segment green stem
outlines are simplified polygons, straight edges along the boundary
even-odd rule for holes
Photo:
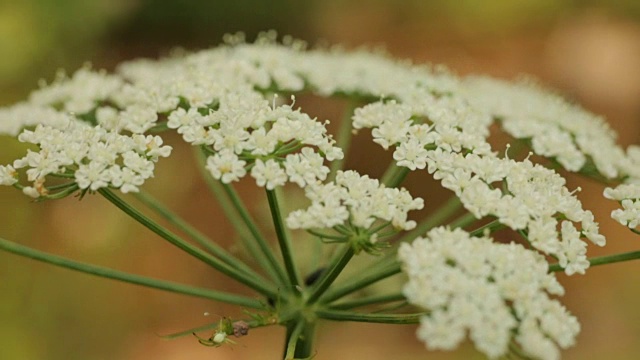
[[[350,321],[359,322],[376,323],[399,324],[415,324],[419,323],[421,317],[428,313],[396,314],[383,314],[361,313],[339,310],[322,309],[317,311],[316,310],[316,315],[320,318],[337,321]]]
[[[640,259],[640,251],[629,252],[623,253],[592,258],[588,259],[590,263],[590,266],[597,266],[601,265],[627,261],[632,260]],[[549,271],[552,272],[562,271],[564,269],[558,264],[550,264],[549,267]]]
[[[478,220],[472,213],[468,213],[466,214],[461,216],[453,221],[449,224],[450,228],[454,229],[457,228],[463,228],[473,223]]]
[[[339,310],[346,310],[366,306],[393,302],[406,300],[405,296],[400,293],[391,294],[374,296],[348,301],[342,302],[337,304],[333,304],[329,307],[332,309]]]
[[[284,359],[287,360],[291,360],[296,359],[296,349],[303,330],[305,321],[301,320],[292,325],[287,326],[286,347]]]
[[[266,190],[267,196],[275,229],[277,236],[288,277],[291,284],[294,289],[298,287],[300,283],[300,278],[295,266],[293,253],[289,235],[285,226],[284,227],[283,219],[275,190]]]
[[[336,256],[316,284],[311,290],[311,294],[307,300],[308,305],[314,304],[339,275],[350,260],[354,254],[354,248],[349,244],[345,244],[343,247],[342,252]]]
[[[168,281],[160,280],[97,266],[76,261],[63,257],[47,253],[14,243],[0,238],[0,249],[25,257],[57,266],[93,275],[101,277],[143,286],[176,293],[209,299],[250,308],[261,309],[265,306],[258,300],[234,294],[189,286]]]
[[[506,227],[505,226],[505,225],[501,223],[497,220],[495,220],[482,226],[474,230],[469,233],[470,236],[481,236],[483,235],[485,230],[488,230],[490,234],[496,230]]]
[[[135,197],[144,204],[159,214],[172,224],[182,231],[209,252],[218,257],[224,262],[231,266],[243,271],[253,276],[259,276],[243,262],[235,257],[213,241],[166,207],[160,202],[149,194],[142,191],[138,193],[134,193]]]
[[[300,360],[312,358],[313,346],[315,338],[315,322],[311,322],[300,317],[297,321],[288,323],[287,328],[285,356],[284,360],[291,360],[296,359]]]
[[[198,166],[202,176],[219,204],[225,215],[239,236],[243,245],[248,252],[269,275],[271,279],[278,282],[285,283],[284,273],[278,270],[279,266],[274,268],[268,258],[268,254],[272,253],[271,248],[266,254],[258,244],[261,242],[262,236],[245,209],[245,213],[242,217],[235,201],[239,202],[239,206],[243,209],[242,203],[236,196],[235,200],[230,198],[224,185],[220,182],[214,179],[205,169],[206,157],[204,152],[204,148],[196,148],[195,154],[199,159],[201,166]],[[232,188],[227,189],[233,194],[235,193]],[[254,230],[250,232],[248,228]],[[257,232],[258,237],[254,236]]]
[[[401,272],[400,263],[394,262],[380,268],[372,268],[372,271],[362,272],[360,276],[351,279],[345,284],[327,293],[321,299],[323,304],[331,303],[332,302],[367,286]]]
[[[240,198],[233,188],[233,187],[227,184],[223,184],[223,188],[229,198],[252,236],[255,242],[258,246],[260,250],[253,249],[252,254],[269,273],[281,284],[287,284],[287,278],[282,268],[278,262],[269,243],[264,237],[251,217],[248,211]]]
[[[352,138],[351,132],[352,128],[352,123],[351,118],[355,109],[358,105],[358,101],[350,100],[346,106],[336,138],[336,146],[342,149],[344,155],[342,159],[334,160],[330,166],[330,172],[327,181],[333,181],[338,171],[343,169],[347,156],[349,152]]]
[[[175,246],[207,264],[224,274],[248,286],[266,296],[271,297],[276,297],[278,293],[266,280],[260,277],[255,277],[239,271],[206,252],[190,244],[171,232],[150,219],[121,199],[108,189],[103,188],[97,191],[108,200],[132,218]]]
[[[422,236],[428,231],[435,227],[440,225],[459,210],[462,204],[457,196],[453,196],[448,199],[446,203],[441,206],[432,214],[427,217],[417,225],[417,227],[399,239],[396,243],[410,242],[416,239],[417,237]]]
[[[404,180],[410,171],[410,169],[405,167],[398,167],[393,161],[387,169],[381,179],[381,183],[388,187],[394,188],[399,186]]]

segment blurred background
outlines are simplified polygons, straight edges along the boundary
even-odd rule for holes
[[[112,69],[121,61],[138,57],[159,57],[178,47],[193,50],[217,45],[224,33],[244,31],[251,40],[257,32],[270,29],[315,43],[321,41],[349,46],[382,45],[398,57],[443,64],[459,74],[482,73],[510,79],[524,73],[534,75],[592,111],[606,116],[624,144],[638,143],[640,131],[640,3],[636,0],[561,0],[409,1],[273,0],[197,1],[123,0],[0,0],[0,106],[24,99],[40,79],[52,80],[58,68],[72,72],[88,60],[96,68]],[[0,252],[0,359],[163,359],[279,359],[284,333],[275,327],[255,331],[234,346],[217,349],[202,347],[191,337],[167,342],[156,336],[216,321],[219,316],[239,316],[238,310],[210,302],[90,277]],[[220,289],[241,291],[237,285],[223,279],[200,263],[183,254],[127,218],[98,196],[35,204],[12,188],[0,187],[0,237],[73,258],[136,273]],[[562,301],[580,320],[583,327],[576,347],[563,353],[565,359],[640,359],[640,261],[592,269],[584,276],[560,277],[568,292]],[[427,353],[415,338],[412,326],[344,324],[322,324],[316,359],[468,359],[483,358],[467,346],[454,353]],[[221,243],[232,244],[234,236],[212,197],[208,195],[195,167],[184,166],[193,161],[190,150],[170,136],[175,149],[172,158],[160,162],[155,177],[145,188]],[[640,249],[640,239],[607,218],[614,205],[601,199],[602,186],[570,176],[570,188],[582,185],[581,199],[595,214],[610,242],[605,249],[590,248],[590,256]],[[1,138],[0,163],[5,164],[22,155],[24,147],[15,140]],[[431,205],[447,197],[417,180],[409,178],[409,185]],[[322,119],[339,117],[340,104],[324,105],[308,101],[308,111]],[[378,175],[370,153],[355,151],[348,165]],[[261,195],[251,210],[259,217],[265,210]],[[251,197],[251,184],[241,191]]]

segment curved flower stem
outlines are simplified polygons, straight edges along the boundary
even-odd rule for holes
[[[339,303],[330,305],[330,309],[341,310],[346,310],[366,306],[380,304],[388,303],[398,301],[402,301],[406,300],[405,296],[400,293],[391,294],[374,296],[372,296],[363,298]]]
[[[592,258],[588,259],[590,266],[597,266],[601,265],[627,261],[632,260],[640,259],[640,251],[629,252],[623,253]],[[555,272],[565,270],[558,264],[552,264],[548,266],[550,272]]]
[[[251,276],[243,272],[237,270],[206,252],[190,244],[171,232],[150,219],[121,199],[108,189],[103,188],[97,191],[108,200],[132,218],[140,223],[161,237],[182,250],[207,264],[224,274],[244,284],[266,296],[274,298],[279,293],[264,279],[257,276]]]
[[[63,257],[47,253],[14,243],[0,238],[0,249],[25,257],[72,270],[101,277],[171,292],[198,297],[209,299],[250,308],[263,309],[264,305],[258,300],[247,297],[229,293],[194,287],[172,282],[141,276],[107,268],[76,261]]]
[[[394,188],[399,186],[404,180],[410,171],[410,169],[405,167],[400,167],[395,164],[395,162],[392,162],[387,169],[383,175],[381,179],[381,183],[382,183],[387,187]]]
[[[394,262],[388,265],[377,268],[372,268],[372,271],[364,272],[360,272],[361,275],[350,279],[347,283],[340,286],[326,293],[321,299],[321,303],[326,304],[330,303],[345,296],[376,282],[394,275],[401,272],[401,268],[400,263]]]
[[[249,253],[269,275],[271,279],[281,284],[286,284],[286,278],[283,271],[273,256],[273,252],[253,221],[239,198],[231,186],[225,185],[218,181],[212,178],[203,165],[206,161],[204,150],[196,149],[195,154],[197,155],[202,166],[198,166],[202,176],[218,202],[227,218],[238,234],[241,240],[243,245]]]
[[[261,233],[239,196],[231,186],[227,184],[222,184],[223,188],[235,208],[239,214],[245,225],[247,227],[259,249],[257,251],[253,245],[253,249],[252,254],[271,275],[276,278],[279,283],[283,285],[288,283],[287,278],[282,268],[278,262],[270,245]]]
[[[280,247],[282,256],[290,283],[294,289],[298,287],[300,283],[300,278],[295,266],[293,253],[289,235],[285,226],[284,227],[283,219],[275,190],[266,190],[267,196],[275,229]]]
[[[316,284],[311,290],[311,294],[307,300],[308,305],[314,304],[339,275],[355,253],[353,247],[349,244],[345,244],[340,254],[337,255],[328,266],[326,270]]]
[[[166,207],[156,199],[146,192],[141,191],[133,194],[138,200],[159,214],[186,234],[205,249],[229,265],[243,271],[252,276],[257,276],[257,274],[243,262],[218,245],[213,241]]]
[[[337,321],[350,321],[359,322],[376,323],[399,324],[417,324],[422,316],[428,314],[424,312],[420,313],[404,314],[383,314],[361,313],[339,310],[321,309],[316,311],[316,315],[320,318]]]
[[[342,149],[344,155],[342,159],[334,160],[330,166],[330,172],[326,180],[329,182],[334,180],[338,170],[342,170],[348,154],[349,153],[352,137],[351,133],[352,127],[352,123],[351,118],[359,103],[359,102],[354,99],[349,99],[342,117],[336,139],[336,146]]]

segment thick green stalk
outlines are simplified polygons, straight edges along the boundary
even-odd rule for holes
[[[195,228],[163,205],[163,204],[146,192],[142,191],[138,193],[134,193],[135,197],[144,204],[159,214],[172,224],[182,231],[206,250],[218,257],[224,262],[231,266],[243,271],[254,276],[258,275],[243,262],[235,257],[223,248]]]
[[[590,266],[597,266],[601,265],[627,261],[632,260],[640,259],[640,251],[629,252],[623,253],[592,258],[588,259],[590,263]],[[550,272],[555,272],[565,270],[558,264],[552,264],[548,266]]]
[[[210,174],[206,171],[204,164],[206,161],[205,153],[199,148],[195,148],[197,149],[195,153],[201,164],[198,168],[209,188],[220,205],[225,215],[238,234],[241,240],[243,245],[249,253],[268,274],[275,281],[285,285],[286,278],[279,265],[273,266],[273,262],[269,260],[269,255],[273,252],[266,243],[267,253],[264,252],[264,247],[260,244],[264,242],[263,237],[239,199],[231,187],[223,185],[222,183],[212,178]],[[230,192],[236,196],[232,200],[228,194]],[[239,213],[241,209],[244,209],[244,214]]]
[[[352,138],[352,123],[351,118],[358,105],[358,101],[350,99],[346,106],[336,138],[336,146],[342,149],[344,155],[343,159],[335,160],[330,164],[330,172],[326,181],[333,181],[338,171],[343,169],[347,156],[349,152]]]
[[[306,300],[308,305],[314,304],[340,274],[355,253],[353,247],[349,244],[344,244],[342,251],[337,257],[336,255],[326,271],[322,275],[314,287],[312,287],[310,297]]]
[[[294,255],[292,251],[292,247],[289,235],[283,221],[283,219],[275,190],[267,190],[266,192],[277,237],[280,247],[285,266],[290,283],[294,289],[298,287],[300,283],[300,278],[294,262]]]
[[[258,300],[247,297],[229,293],[194,287],[168,281],[160,280],[93,265],[76,261],[63,257],[47,253],[14,243],[0,238],[0,249],[25,257],[57,266],[101,277],[171,292],[198,297],[204,298],[250,308],[261,309],[265,306]]]
[[[251,276],[235,269],[217,258],[187,242],[150,219],[121,199],[109,190],[104,188],[97,191],[108,200],[132,218],[140,223],[161,237],[182,250],[207,264],[224,274],[248,286],[264,295],[272,298],[277,296],[278,292],[263,278]]]
[[[251,217],[248,211],[240,198],[233,188],[233,187],[227,184],[223,184],[223,188],[239,214],[245,225],[248,229],[259,248],[258,253],[253,254],[260,263],[281,284],[288,284],[287,278],[283,270],[275,256],[274,252],[269,243],[264,237]]]
[[[284,360],[290,360],[297,359],[299,360],[312,358],[313,346],[315,338],[315,322],[310,322],[302,318],[300,318],[295,322],[290,323],[287,327],[286,344],[285,355]]]
[[[372,296],[354,300],[341,302],[337,304],[330,305],[330,309],[341,310],[347,310],[359,307],[374,305],[406,300],[405,296],[399,292],[394,294],[380,295],[376,296]]]
[[[350,321],[359,322],[376,323],[399,324],[417,324],[422,316],[426,315],[428,313],[397,314],[383,314],[361,313],[339,310],[321,309],[316,311],[316,315],[320,318],[337,321]]]

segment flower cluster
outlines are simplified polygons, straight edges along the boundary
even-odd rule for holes
[[[398,165],[414,170],[425,169],[441,182],[444,187],[455,192],[466,208],[478,218],[494,216],[503,224],[515,230],[524,231],[532,246],[545,253],[556,257],[567,274],[584,273],[589,264],[586,258],[586,244],[580,238],[585,237],[601,247],[605,244],[605,238],[600,234],[592,213],[583,209],[581,203],[565,186],[565,179],[554,171],[533,163],[527,159],[523,161],[497,157],[485,139],[488,125],[487,118],[479,115],[468,107],[460,105],[457,112],[446,111],[447,106],[452,100],[437,99],[433,104],[444,106],[440,108],[436,106],[427,111],[394,101],[373,103],[356,110],[353,119],[354,129],[371,128],[374,141],[385,148],[395,146],[394,157]],[[580,223],[580,231],[575,227],[574,222]]]
[[[616,143],[616,135],[602,118],[566,101],[561,97],[549,91],[546,91],[531,81],[522,81],[518,83],[510,83],[500,80],[477,76],[465,79],[461,93],[473,106],[490,114],[501,122],[503,129],[516,138],[529,140],[534,153],[557,160],[566,170],[577,172],[583,169],[590,160],[599,173],[607,178],[612,179],[631,170],[624,162],[625,156],[624,152]]]
[[[256,93],[226,93],[218,99],[216,110],[211,109],[207,112],[194,108],[187,109],[179,108],[169,115],[167,126],[176,129],[186,141],[195,145],[204,145],[212,154],[207,161],[207,168],[215,178],[227,183],[239,180],[247,173],[246,168],[251,167],[251,175],[259,185],[271,189],[283,185],[287,180],[295,183],[302,187],[309,183],[325,179],[330,169],[323,164],[325,159],[332,161],[343,157],[342,150],[334,145],[335,141],[327,134],[325,124],[319,122],[298,110],[294,110],[291,105],[271,106],[263,97]]]
[[[623,225],[628,227],[634,230],[640,223],[640,185],[636,184],[622,184],[615,188],[605,188],[604,195],[606,198],[619,201],[622,206],[622,209],[617,209],[611,212],[611,217]]]
[[[409,302],[430,311],[421,320],[417,336],[425,342],[428,348],[448,350],[455,348],[463,341],[467,332],[477,348],[491,358],[495,358],[506,355],[510,341],[515,340],[529,356],[544,359],[559,359],[559,348],[571,347],[580,328],[579,323],[558,301],[551,299],[548,295],[561,295],[565,292],[553,275],[548,273],[548,265],[542,256],[513,243],[507,244],[498,244],[486,237],[472,237],[461,229],[452,230],[440,227],[432,230],[423,238],[418,238],[411,244],[402,244],[397,254],[409,279],[403,291]]]
[[[360,235],[359,240],[365,244],[375,245],[378,239],[377,233],[389,224],[398,230],[410,230],[416,226],[415,221],[408,220],[407,215],[409,211],[422,209],[424,201],[420,198],[413,198],[405,189],[387,188],[376,179],[372,179],[367,176],[362,176],[354,171],[339,171],[334,182],[323,184],[318,183],[309,185],[305,189],[306,197],[313,202],[308,209],[293,211],[287,218],[288,227],[294,229],[312,229],[335,228],[338,234],[345,234],[345,229],[352,229],[347,233],[356,233]],[[384,221],[383,226],[375,226],[377,221]]]
[[[126,136],[97,127],[92,127],[76,120],[69,119],[65,127],[57,128],[39,124],[33,131],[25,130],[18,137],[20,141],[37,145],[39,152],[28,150],[27,155],[14,161],[13,165],[0,167],[0,184],[13,185],[18,182],[16,169],[26,168],[27,181],[32,182],[32,186],[20,186],[25,194],[35,198],[49,196],[49,190],[45,184],[46,179],[50,176],[73,179],[75,183],[70,183],[65,186],[56,185],[55,188],[77,189],[94,191],[108,186],[118,188],[123,192],[138,191],[138,186],[142,185],[147,178],[152,177],[155,164],[160,157],[170,156],[171,147],[162,145],[163,141],[160,137],[139,135]]]

